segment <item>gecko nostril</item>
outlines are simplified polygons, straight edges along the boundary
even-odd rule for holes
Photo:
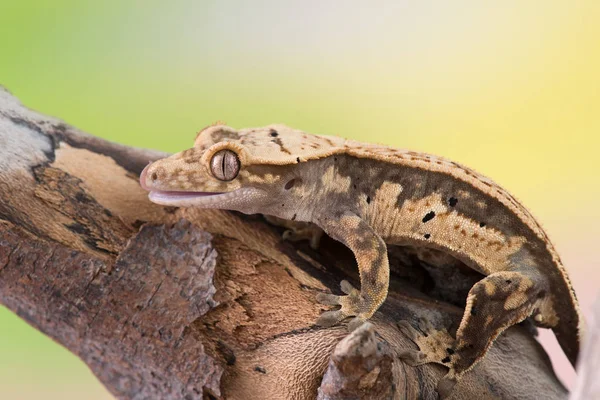
[[[284,187],[286,191],[292,188],[296,183],[296,179],[292,179],[286,183]]]
[[[156,181],[158,178],[156,171],[155,173],[154,171],[151,175],[151,177],[152,181]]]

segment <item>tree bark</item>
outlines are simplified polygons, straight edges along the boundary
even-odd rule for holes
[[[458,282],[472,284],[473,276],[456,269],[452,279],[443,278],[398,248],[390,256],[393,272],[389,298],[368,324],[348,336],[345,326],[323,329],[313,324],[324,308],[314,301],[317,292],[336,291],[342,278],[358,284],[356,268],[350,251],[326,237],[317,252],[306,243],[282,242],[280,231],[259,217],[214,210],[166,208],[152,204],[138,184],[138,175],[147,162],[163,157],[164,153],[121,146],[85,134],[59,120],[30,111],[0,87],[0,303],[80,357],[117,399],[325,399],[436,399],[435,386],[446,370],[437,364],[413,368],[403,363],[396,355],[415,344],[401,334],[395,323],[404,319],[416,324],[420,318],[455,330],[462,315],[465,290]],[[452,399],[564,399],[568,395],[555,376],[544,351],[525,327],[512,327],[496,341],[485,360],[474,368],[455,389]]]

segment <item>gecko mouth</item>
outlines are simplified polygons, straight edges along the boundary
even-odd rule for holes
[[[187,200],[210,197],[219,196],[226,193],[215,192],[215,193],[210,192],[176,191],[154,190],[150,190],[149,197],[151,201],[159,203],[162,202],[167,202],[171,203],[176,202],[184,202]]]
[[[192,191],[162,190],[153,188],[147,184],[147,166],[140,175],[140,184],[143,189],[149,192],[148,198],[154,203],[167,206],[175,206],[179,207],[192,206],[197,206],[211,208],[222,208],[218,205],[224,205],[245,194],[243,189],[235,190],[231,192],[206,192]]]
[[[150,200],[154,203],[166,206],[212,208],[237,210],[240,204],[244,204],[249,205],[253,204],[253,199],[263,198],[265,194],[261,191],[253,188],[242,188],[229,192],[203,192],[151,190],[148,196]]]

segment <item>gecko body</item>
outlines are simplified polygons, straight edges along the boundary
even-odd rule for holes
[[[454,339],[444,330],[421,333],[405,322],[399,325],[420,348],[401,355],[413,366],[434,361],[450,369],[438,386],[441,396],[447,396],[457,381],[483,357],[496,337],[507,328],[530,317],[539,326],[552,329],[569,360],[575,364],[578,355],[582,322],[577,302],[567,274],[557,253],[544,231],[527,210],[507,192],[490,180],[469,169],[451,161],[427,154],[346,140],[338,137],[313,135],[281,125],[239,131],[223,125],[207,127],[199,133],[192,148],[151,164],[142,173],[140,180],[153,202],[173,206],[193,206],[234,210],[250,214],[261,213],[292,221],[311,222],[352,250],[358,263],[361,287],[357,290],[346,281],[340,286],[345,296],[322,294],[317,297],[323,304],[341,306],[338,310],[324,312],[317,323],[328,326],[353,316],[348,328],[353,329],[373,315],[387,296],[389,277],[387,244],[435,249],[451,256],[486,276],[471,288],[466,303],[466,309]]]

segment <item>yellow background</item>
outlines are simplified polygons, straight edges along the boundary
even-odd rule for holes
[[[598,259],[600,180],[600,1],[383,1],[363,2],[335,1],[150,1],[0,0],[0,82],[30,107],[61,118],[87,132],[126,144],[175,151],[191,146],[196,131],[218,119],[238,128],[279,122],[314,133],[331,134],[440,154],[475,168],[510,190],[540,219],[555,242],[572,277],[586,313],[599,287],[600,267]],[[80,361],[0,307],[0,398],[104,399],[111,398]],[[563,355],[551,345],[557,366],[568,381],[572,377]]]

